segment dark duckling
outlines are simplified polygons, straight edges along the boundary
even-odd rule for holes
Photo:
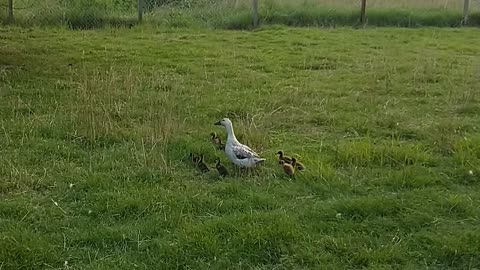
[[[199,161],[197,163],[198,168],[204,173],[208,172],[209,170],[208,166],[205,164],[203,160],[204,160],[204,156],[202,155],[201,154]]]
[[[197,155],[193,153],[190,153],[189,156],[191,160],[194,165],[197,165],[200,160],[200,157]]]
[[[228,171],[225,166],[220,163],[220,159],[218,157],[216,160],[216,164],[215,166],[217,170],[222,177],[224,177],[228,176]]]

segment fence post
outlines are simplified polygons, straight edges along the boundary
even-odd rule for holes
[[[365,25],[366,23],[366,14],[365,16],[366,10],[366,0],[361,0],[361,8],[360,21],[362,25]]]
[[[463,18],[463,20],[462,24],[464,25],[467,25],[468,21],[468,16],[469,4],[469,0],[464,0]]]
[[[138,17],[138,21],[141,22],[142,22],[143,18],[143,0],[137,0],[138,2],[137,1]]]
[[[14,11],[13,0],[8,0],[8,8],[7,23],[14,23]]]
[[[253,26],[255,29],[258,25],[258,0],[253,0],[252,3],[252,12],[253,22]]]

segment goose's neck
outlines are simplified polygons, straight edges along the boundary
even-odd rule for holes
[[[226,125],[227,138],[227,142],[236,142],[237,140],[235,136],[234,129],[233,131],[233,126],[231,125]]]

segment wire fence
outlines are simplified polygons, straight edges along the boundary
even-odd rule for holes
[[[135,23],[137,19],[136,16],[136,6],[132,0],[123,1],[71,0],[0,0],[0,20],[4,23],[9,23],[24,26],[59,25],[68,25],[74,28],[91,28],[100,27],[109,24],[122,24]]]
[[[177,27],[204,26],[219,28],[245,29],[264,24],[279,24],[295,26],[328,26],[366,24],[382,26],[404,26],[408,27],[425,26],[459,26],[463,24],[480,26],[480,0],[0,0],[0,23],[24,26],[65,25],[74,28],[95,28],[108,25],[132,27],[140,21]]]

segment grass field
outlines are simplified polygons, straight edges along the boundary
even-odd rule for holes
[[[327,29],[264,28],[254,32],[134,27],[128,30],[70,31],[50,28],[38,29],[0,28],[0,269],[362,269],[480,269],[480,93],[480,31],[476,29]],[[202,152],[210,165],[217,156],[232,170],[224,155],[211,145],[208,136],[213,130],[225,137],[224,130],[212,124],[223,117],[232,118],[238,137],[268,159],[255,176],[220,179],[214,171],[200,175],[186,158],[191,151]],[[285,178],[273,155],[280,149],[299,157],[308,169],[293,179]]]

